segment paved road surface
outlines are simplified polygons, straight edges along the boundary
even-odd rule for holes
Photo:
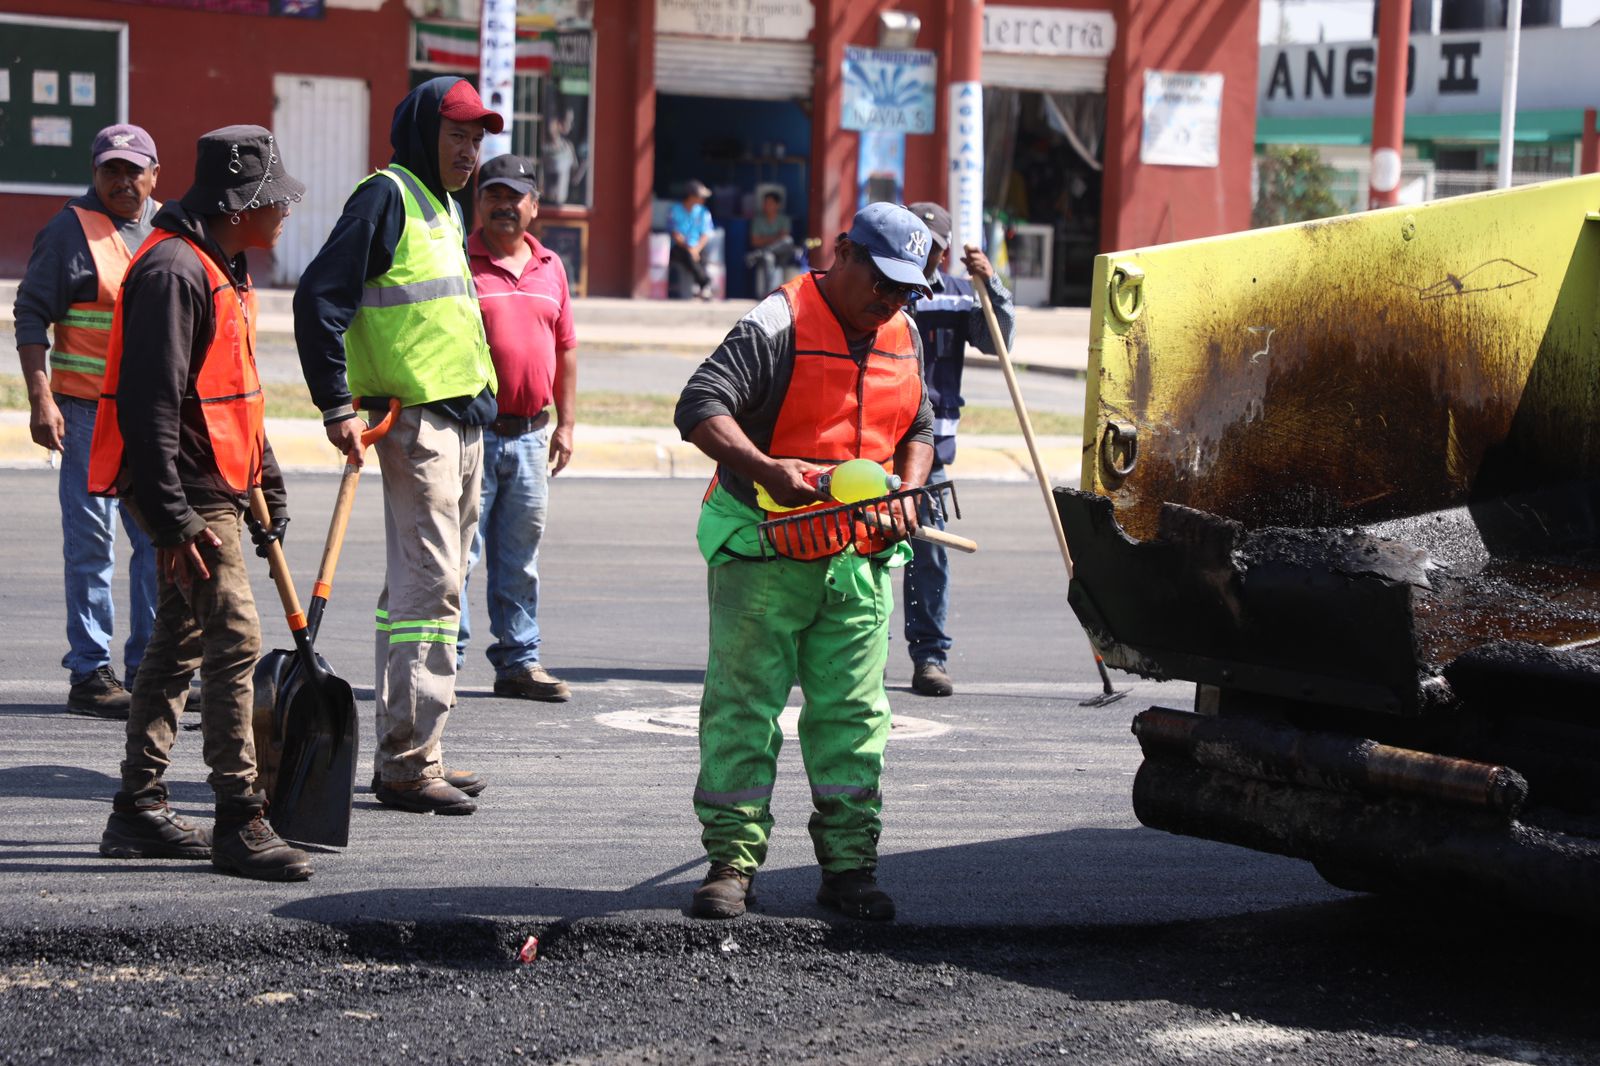
[[[576,689],[566,706],[496,700],[487,665],[474,649],[447,740],[450,761],[488,774],[483,810],[469,819],[426,818],[385,811],[358,792],[352,848],[315,855],[317,875],[305,885],[269,886],[215,876],[204,863],[103,861],[96,854],[122,742],[118,725],[63,715],[58,545],[51,475],[0,470],[7,581],[0,585],[7,635],[0,651],[0,1062],[244,1061],[433,1062],[585,1061],[1236,1062],[1597,1062],[1590,939],[1540,924],[1397,906],[1332,890],[1300,863],[1140,829],[1127,804],[1137,751],[1126,724],[1148,702],[1187,706],[1186,686],[1134,684],[1131,698],[1102,710],[1077,705],[1097,685],[1031,485],[972,484],[962,496],[981,554],[956,560],[956,697],[932,702],[907,693],[909,665],[897,640],[887,676],[903,730],[890,743],[882,879],[899,901],[901,920],[886,930],[830,922],[811,900],[816,881],[804,829],[808,798],[794,744],[782,755],[775,846],[761,880],[762,914],[711,929],[682,915],[701,867],[689,797],[696,766],[691,724],[704,654],[704,572],[691,545],[698,488],[683,482],[557,481],[544,564],[545,661]],[[370,730],[370,612],[381,575],[376,479],[364,484],[320,648],[354,684]],[[335,482],[307,476],[292,483],[291,561],[308,584]],[[182,734],[172,777],[176,806],[204,817],[208,803],[197,733]],[[256,585],[268,647],[287,643],[262,565]],[[545,959],[524,967],[506,961],[529,932],[545,938]]]

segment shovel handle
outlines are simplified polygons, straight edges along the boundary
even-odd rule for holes
[[[331,591],[332,580],[336,569],[349,519],[353,509],[361,468],[347,462],[344,468],[331,522],[313,591],[313,598],[326,601]],[[390,398],[387,412],[383,419],[360,434],[362,446],[369,446],[388,433],[401,408],[400,399]]]
[[[301,609],[284,554],[280,542],[272,541],[267,546],[267,557],[271,573],[291,631],[298,634],[306,628],[306,618]],[[257,486],[251,489],[249,498],[251,512],[255,519],[264,526],[270,527],[272,522],[270,511],[261,487]]]
[[[970,554],[978,551],[978,545],[975,541],[934,528],[919,526],[915,532],[911,534],[913,538],[940,545],[947,548]],[[893,521],[887,516],[863,509],[861,513],[864,520],[876,525],[882,530],[892,532],[894,528]]]

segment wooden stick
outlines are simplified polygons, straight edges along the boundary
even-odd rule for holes
[[[1073,572],[1074,565],[1052,494],[1050,480],[1043,466],[1031,424],[1011,362],[1005,338],[999,327],[985,279],[975,279],[974,289],[978,292],[986,321],[1034,468],[1057,544],[1070,578]],[[965,247],[968,252],[981,251],[975,246],[970,244]]]
[[[919,526],[912,535],[914,538],[955,550],[970,554],[978,551],[978,545],[975,541],[934,528]],[[894,524],[890,517],[864,508],[861,512],[864,520],[876,525],[884,531],[893,532]]]
[[[307,626],[280,542],[274,541],[268,545],[267,556],[272,576],[291,630],[297,632]],[[250,490],[250,506],[253,517],[263,526],[270,529],[273,520],[262,489],[257,485]]]

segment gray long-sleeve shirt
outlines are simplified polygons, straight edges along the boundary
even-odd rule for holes
[[[685,441],[701,422],[716,415],[728,415],[763,453],[768,450],[793,371],[795,330],[792,311],[782,293],[773,293],[738,322],[717,349],[694,372],[683,389],[675,411],[675,424]],[[933,443],[933,414],[924,388],[916,418],[898,443]],[[753,507],[758,504],[750,481],[730,469],[719,468],[718,481],[736,498]],[[911,331],[919,362],[922,357],[921,342],[914,327]]]
[[[152,230],[152,220],[161,205],[153,198],[147,200],[139,219],[127,220],[107,210],[92,189],[68,202],[35,237],[26,271],[18,286],[14,307],[16,343],[18,347],[49,344],[48,326],[64,318],[71,304],[92,302],[98,295],[98,275],[82,226],[72,207],[81,207],[108,215],[131,254],[137,251]]]

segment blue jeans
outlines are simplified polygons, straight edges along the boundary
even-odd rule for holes
[[[904,582],[905,637],[912,663],[932,662],[943,666],[953,642],[945,630],[949,599],[949,575],[947,550],[941,546],[913,538],[911,542],[913,558],[906,568]],[[919,522],[932,528],[945,529],[945,520],[924,500],[919,513]],[[935,463],[928,478],[929,485],[948,480],[944,465]]]
[[[132,546],[129,573],[131,620],[122,656],[127,673],[136,671],[151,635],[158,594],[154,547],[147,536],[114,499],[92,496],[87,492],[88,466],[97,408],[96,403],[59,394],[55,398],[65,422],[59,486],[63,544],[68,651],[62,662],[75,685],[99,667],[109,666],[115,612],[111,586],[115,565],[115,532],[118,514]]]
[[[548,497],[548,463],[549,427],[518,436],[500,436],[485,427],[481,507],[478,529],[472,544],[462,594],[457,653],[458,667],[464,660],[471,628],[467,588],[471,574],[481,558],[486,562],[486,583],[490,629],[496,639],[485,651],[498,679],[513,677],[539,661],[540,633],[537,618],[539,580],[537,569],[538,551],[546,520]]]

